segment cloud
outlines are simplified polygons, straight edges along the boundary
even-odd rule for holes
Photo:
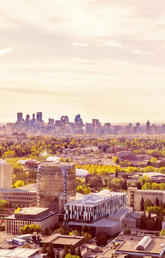
[[[0,49],[0,55],[3,56],[6,54],[10,53],[15,49],[11,47],[7,47],[9,48]]]
[[[138,49],[134,50],[132,50],[131,53],[139,55],[143,56],[141,55],[149,55],[153,56],[156,54],[154,52],[146,51],[142,51]]]
[[[116,47],[122,47],[122,44],[116,41],[109,41],[102,44],[105,46]]]
[[[138,49],[134,50],[132,50],[131,53],[139,55],[142,55],[142,51]]]
[[[83,47],[87,47],[88,45],[88,43],[74,42],[72,42],[72,45],[75,47],[79,48]]]

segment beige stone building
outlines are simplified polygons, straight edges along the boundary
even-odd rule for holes
[[[146,200],[150,200],[155,206],[156,204],[156,199],[158,200],[160,204],[163,203],[161,204],[165,203],[165,191],[155,190],[140,190],[134,187],[130,187],[129,189],[128,187],[128,206],[132,207],[134,209],[132,210],[140,211],[141,209],[141,202],[143,197],[144,203]]]
[[[0,162],[0,189],[8,189],[12,188],[12,165],[8,164],[6,161],[1,159]]]
[[[21,186],[20,188],[6,189],[0,189],[0,198],[1,200],[5,200],[9,202],[9,207],[13,208],[22,207],[27,207],[36,206],[37,204],[37,191],[35,190],[31,190],[21,189]]]
[[[71,197],[76,195],[76,175],[75,168],[74,164],[68,163],[58,162],[46,162],[42,164],[41,164],[38,171],[37,185],[38,187],[39,203],[40,207],[46,207],[51,209],[57,211],[61,212],[63,209],[64,203]]]
[[[30,207],[26,208],[22,208],[19,212],[17,212],[10,216],[6,217],[6,229],[7,233],[12,233],[10,234],[16,235],[20,233],[20,228],[26,225],[30,225],[32,224],[39,225],[42,231],[43,231],[47,228],[53,227],[57,222],[58,224],[58,218],[57,214],[53,212],[46,208],[34,207]]]

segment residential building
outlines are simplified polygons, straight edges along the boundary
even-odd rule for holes
[[[8,189],[12,188],[12,165],[8,164],[6,161],[1,159],[0,162],[0,189],[5,189],[9,188]]]
[[[14,213],[14,214],[9,216],[5,218],[6,220],[6,229],[7,233],[11,233],[14,235],[16,235],[20,233],[20,228],[26,225],[30,225],[32,224],[39,225],[39,226],[43,232],[46,228],[48,228],[53,227],[57,222],[58,224],[58,218],[57,214],[47,208],[33,207],[29,207],[27,208],[23,208],[19,211]]]
[[[128,206],[133,208],[133,210],[140,211],[141,211],[142,206],[142,202],[148,200],[150,200],[153,205],[156,205],[156,202],[160,202],[158,203],[163,204],[165,203],[165,191],[155,190],[142,190],[138,189],[135,187],[131,187],[129,188],[128,189]]]
[[[69,197],[75,196],[76,194],[76,178],[75,165],[71,163],[55,162],[46,162],[41,164],[38,170],[37,183],[39,200],[38,200],[40,207],[46,207],[56,211],[62,212],[64,203],[66,203]]]

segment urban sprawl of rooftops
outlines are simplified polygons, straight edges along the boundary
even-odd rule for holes
[[[37,112],[35,116],[33,113],[31,118],[28,113],[24,119],[23,114],[24,113],[20,112],[17,115],[17,119],[15,123],[8,123],[4,128],[14,132],[30,133],[34,134],[37,133],[54,135],[54,134],[58,135],[62,134],[68,135],[72,134],[87,135],[126,135],[157,134],[165,134],[165,124],[156,125],[149,122],[151,121],[147,121],[146,124],[141,124],[138,122],[135,124],[129,123],[126,125],[113,125],[108,122],[103,124],[97,119],[92,119],[92,123],[84,123],[82,119],[80,114],[75,116],[74,122],[70,122],[68,116],[64,115],[58,120],[52,119],[54,118],[49,118],[47,123],[43,119],[43,112]]]

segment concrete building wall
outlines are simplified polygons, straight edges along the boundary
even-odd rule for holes
[[[109,227],[111,226],[104,228],[106,227],[96,227],[96,235],[100,234],[98,233],[103,233],[103,232],[108,234],[106,235],[113,236],[121,231],[120,223],[119,223],[114,227]]]
[[[46,162],[48,163],[44,163],[40,166],[39,173],[39,178],[38,182],[39,188],[38,186],[39,196],[40,206],[49,208],[52,210],[57,210],[61,211],[63,208],[63,203],[67,202],[67,197],[76,195],[76,175],[75,168],[74,164],[65,163],[65,164],[61,163],[57,163],[49,162],[51,163]]]
[[[12,188],[12,165],[8,164],[5,160],[0,160],[0,189],[8,189]]]
[[[53,227],[57,222],[58,224],[58,216],[55,214],[51,216],[40,221],[27,220],[9,219],[6,218],[6,229],[7,233],[10,233],[14,235],[20,234],[20,228],[25,226],[26,225],[30,225],[32,224],[39,225],[42,231],[43,231],[47,228]]]
[[[150,200],[155,206],[156,202],[156,199],[160,200],[159,201],[159,203],[165,203],[165,191],[155,190],[138,190],[137,188],[133,188],[133,187],[128,189],[128,206],[132,207],[134,210],[139,211],[141,210],[141,201],[143,197],[144,203],[146,200]]]
[[[20,207],[25,207],[36,206],[37,202],[37,192],[29,191],[23,191],[16,189],[11,189],[1,190],[0,188],[0,199],[2,199],[8,201],[10,206],[11,207],[15,208]]]

